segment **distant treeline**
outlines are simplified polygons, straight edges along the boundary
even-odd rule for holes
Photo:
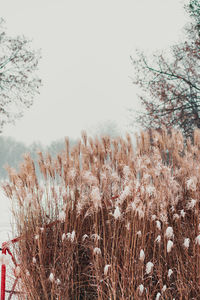
[[[56,157],[57,154],[64,149],[65,145],[65,143],[64,138],[53,142],[49,145],[45,146],[38,142],[36,142],[27,147],[23,142],[19,142],[14,139],[13,138],[0,136],[0,179],[4,179],[7,178],[7,172],[5,168],[6,164],[13,168],[18,169],[19,165],[23,160],[23,155],[26,153],[30,153],[31,156],[35,162],[36,162],[38,158],[38,153],[37,155],[38,150],[42,151],[44,153],[50,153],[52,157]],[[72,145],[76,143],[76,141],[71,139],[70,140],[70,145]]]
[[[16,141],[15,139],[10,137],[0,136],[0,180],[7,178],[7,172],[4,166],[8,165],[13,168],[18,169],[20,163],[24,160],[23,155],[29,152],[34,162],[37,162],[38,158],[37,152],[40,151],[45,154],[45,153],[49,153],[53,158],[56,158],[57,154],[62,151],[65,147],[65,139],[60,139],[52,142],[47,146],[42,145],[40,142],[33,142],[30,146],[26,146],[23,142]],[[108,120],[98,124],[92,128],[88,132],[89,136],[102,136],[107,135],[111,137],[115,137],[120,135],[120,131],[118,125],[113,121]],[[70,146],[72,147],[76,144],[77,140],[70,138]],[[36,166],[36,171],[39,175],[37,168],[37,163]]]

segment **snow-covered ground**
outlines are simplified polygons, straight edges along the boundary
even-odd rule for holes
[[[4,192],[0,189],[0,244],[2,244],[2,242],[9,240],[9,239],[11,236],[11,215],[10,204],[10,200],[5,196]]]

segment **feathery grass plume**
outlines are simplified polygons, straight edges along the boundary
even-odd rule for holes
[[[190,240],[189,238],[185,238],[184,241],[183,245],[185,248],[189,248]]]
[[[163,285],[162,289],[162,293],[166,291],[167,287],[166,285]]]
[[[115,209],[114,214],[113,215],[115,219],[119,219],[121,217],[121,213],[119,208],[118,205]]]
[[[184,218],[186,213],[183,208],[180,212],[181,217],[183,217]]]
[[[197,202],[198,201],[194,199],[190,199],[190,200],[187,204],[187,209],[193,209],[195,206]]]
[[[176,212],[173,216],[173,220],[178,220],[180,217]]]
[[[160,231],[161,229],[161,225],[160,221],[157,220],[156,222],[156,226]]]
[[[162,293],[158,292],[155,299],[158,300],[160,299],[161,295],[161,294]]]
[[[197,179],[194,175],[193,177],[189,178],[186,183],[187,189],[192,191],[196,191]]]
[[[155,240],[155,242],[159,244],[161,240],[161,236],[159,235],[158,235]]]
[[[106,266],[105,264],[104,271],[104,275],[107,276],[109,268],[112,266],[108,264]]]
[[[95,247],[93,251],[93,254],[96,255],[101,255],[101,249],[97,247]]]
[[[144,291],[144,287],[143,284],[140,284],[138,288],[139,288],[139,294],[141,297]]]
[[[145,254],[143,248],[142,250],[141,248],[140,253],[139,259],[142,261],[144,261],[145,257]]]
[[[66,239],[71,241],[73,243],[75,239],[75,232],[73,229],[72,233],[67,233],[66,235]],[[62,238],[64,238],[63,235]]]
[[[168,226],[166,230],[165,235],[167,238],[168,239],[173,238],[174,237],[173,228],[170,226]]]
[[[54,276],[53,273],[50,273],[49,278],[50,281],[53,282],[54,282],[55,278],[54,280]]]
[[[200,265],[199,248],[200,244],[199,207],[200,165],[200,131],[194,131],[194,141],[184,141],[180,133],[174,130],[170,131],[163,129],[144,132],[137,136],[137,147],[133,147],[130,137],[111,139],[106,137],[91,139],[83,132],[82,139],[72,149],[67,138],[65,142],[65,149],[54,158],[48,154],[38,153],[38,167],[34,164],[30,155],[25,155],[18,172],[8,166],[9,181],[3,184],[4,191],[13,202],[13,215],[15,220],[14,235],[23,237],[16,246],[10,245],[20,268],[19,290],[23,290],[29,300],[68,299],[140,299],[145,298],[152,299],[156,297],[170,299],[198,299],[200,291],[200,284],[198,276]],[[0,255],[0,262],[5,264],[5,258]],[[37,176],[35,171],[39,167],[41,175]]]
[[[147,274],[151,273],[154,265],[152,262],[148,262],[146,265],[146,272]]]
[[[196,238],[195,240],[197,245],[198,244],[200,247],[200,233]]]
[[[33,264],[36,264],[37,262],[36,258],[34,256],[32,260]]]
[[[59,221],[64,222],[65,220],[66,215],[64,211],[62,211],[60,212],[58,217]]]
[[[66,234],[64,232],[62,235],[62,240],[63,242],[66,238]]]
[[[56,284],[59,285],[61,284],[61,282],[59,278],[56,279]]]
[[[171,250],[173,246],[173,241],[169,240],[168,239],[167,246],[167,251],[168,253],[172,251]]]
[[[170,277],[173,273],[173,272],[170,268],[168,271],[168,275],[169,279]]]
[[[156,220],[157,216],[156,215],[152,215],[151,218],[152,221]]]
[[[101,208],[101,198],[100,191],[98,187],[92,187],[92,190],[90,195],[92,200],[94,204],[95,209],[98,210],[96,209]]]

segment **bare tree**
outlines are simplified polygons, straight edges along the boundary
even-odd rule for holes
[[[200,5],[199,0],[190,0],[190,1],[189,5],[186,5],[185,8],[186,10],[195,21],[197,25],[200,25]]]
[[[38,67],[38,62],[40,58],[40,52],[31,49],[30,44],[31,42],[23,36],[10,37],[7,33],[4,26],[4,20],[0,18],[0,132],[1,132],[5,124],[10,122],[14,122],[15,119],[22,116],[25,109],[29,108],[33,103],[34,96],[39,92],[39,88],[41,84],[41,80],[36,76],[35,72]]]
[[[191,136],[191,133],[195,127],[200,128],[200,37],[199,33],[200,9],[200,1],[192,0],[186,8],[192,18],[191,23],[186,27],[187,41],[173,46],[169,57],[161,53],[158,55],[154,55],[150,62],[142,52],[138,52],[137,59],[131,58],[136,71],[136,76],[134,83],[140,86],[143,92],[140,96],[141,102],[146,112],[137,114],[137,121],[146,128],[159,128],[164,125],[168,128],[176,127],[182,130],[185,136]]]

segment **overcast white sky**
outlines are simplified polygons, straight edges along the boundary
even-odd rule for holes
[[[40,65],[39,75],[43,81],[43,86],[40,94],[35,100],[34,104],[21,120],[17,121],[15,126],[9,125],[4,130],[3,136],[11,136],[20,141],[28,143],[35,141],[40,141],[45,144],[65,136],[75,137],[79,136],[82,129],[90,131],[100,122],[107,120],[115,120],[122,131],[127,129],[127,108],[138,108],[138,103],[136,93],[136,87],[133,86],[129,77],[133,75],[134,71],[129,58],[134,52],[136,48],[144,49],[149,53],[157,49],[167,48],[180,38],[182,28],[188,19],[183,8],[183,0],[16,0],[1,0],[1,15],[6,21],[10,34],[23,34],[33,39],[33,47],[42,49],[42,57]]]

